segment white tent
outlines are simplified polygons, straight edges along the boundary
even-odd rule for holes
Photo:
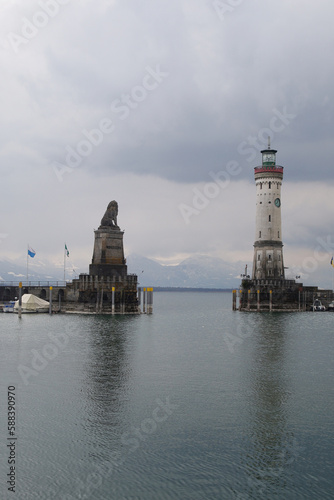
[[[22,297],[22,313],[35,312],[48,312],[49,310],[49,302],[46,301],[32,294],[24,294]],[[15,303],[14,308],[14,312],[18,313],[19,303],[18,299]]]

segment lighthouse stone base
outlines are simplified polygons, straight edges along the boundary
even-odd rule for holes
[[[259,280],[255,279],[244,279],[239,291],[239,310],[244,311],[309,311],[315,299],[320,299],[326,307],[333,299],[333,291],[320,289],[315,286],[305,286],[301,283],[297,283],[295,280],[277,279],[263,279]]]

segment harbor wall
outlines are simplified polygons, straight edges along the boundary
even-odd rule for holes
[[[327,308],[334,298],[334,294],[332,290],[319,289],[317,286],[304,286],[300,283],[297,283],[293,280],[244,280],[241,289],[233,292],[233,299],[232,306],[234,310],[249,311],[309,311],[317,298]]]
[[[118,277],[102,277],[86,275],[80,275],[79,279],[76,279],[69,283],[60,285],[59,282],[31,282],[23,283],[22,288],[22,294],[31,293],[45,300],[49,301],[51,295],[52,299],[53,310],[56,312],[82,311],[93,312],[135,313],[139,313],[137,287],[137,275],[128,275],[124,278]],[[3,303],[19,299],[19,282],[11,283],[0,284],[0,302]]]

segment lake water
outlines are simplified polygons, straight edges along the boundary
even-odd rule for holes
[[[334,400],[333,395],[334,313],[249,313],[231,312],[232,296],[225,293],[161,292],[154,295],[154,314],[150,316],[26,315],[0,314],[1,350],[0,434],[1,446],[0,474],[1,480],[0,497],[22,500],[125,499],[133,500],[290,499],[334,499],[334,493]],[[9,385],[15,389],[16,418],[15,441],[9,439],[7,423],[7,394]],[[15,493],[7,490],[8,460],[11,448],[8,443],[12,445],[15,461]]]

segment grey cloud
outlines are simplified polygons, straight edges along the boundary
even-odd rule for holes
[[[260,163],[260,149],[265,145],[268,132],[272,137],[272,146],[278,149],[278,163],[285,166],[284,183],[320,180],[329,184],[333,181],[332,160],[334,72],[330,59],[334,38],[332,27],[334,5],[331,0],[324,0],[320,7],[309,0],[301,4],[285,0],[279,2],[243,1],[220,19],[211,0],[108,1],[72,1],[59,7],[59,12],[14,52],[8,38],[10,32],[22,35],[22,18],[32,20],[41,7],[41,2],[3,2],[0,23],[0,57],[2,68],[0,87],[0,162],[2,174],[3,205],[14,220],[11,225],[25,232],[23,238],[28,238],[28,230],[20,225],[20,212],[14,199],[19,195],[21,205],[30,217],[37,213],[46,228],[51,216],[56,220],[55,237],[62,238],[63,211],[69,209],[66,200],[70,197],[73,214],[96,210],[89,221],[92,226],[99,217],[99,195],[90,193],[90,186],[108,182],[110,196],[138,206],[150,192],[137,193],[134,178],[139,175],[141,188],[146,183],[157,191],[171,181],[172,198],[177,185],[183,194],[173,204],[185,202],[193,182],[210,182],[209,172],[222,170],[230,160],[237,161],[242,170],[235,181],[253,181],[253,167]],[[199,242],[195,226],[191,230],[172,235],[176,242],[165,245],[166,253],[205,252],[205,242]],[[112,122],[100,141],[97,135],[89,153],[82,156],[75,167],[67,164],[68,147],[75,151],[82,141],[106,119]],[[147,96],[139,92],[149,67],[169,74],[156,88],[146,89]],[[127,114],[113,111],[110,106],[130,94],[134,105]],[[18,246],[19,237],[4,223],[1,232],[9,235],[1,249]],[[232,246],[247,248],[237,229],[226,227]],[[253,213],[234,193],[247,227],[253,223]],[[87,229],[82,220],[76,238],[86,248],[90,248],[90,236],[78,236]],[[61,183],[54,171],[55,164],[69,168]],[[303,234],[305,245],[311,245],[312,223]],[[161,254],[164,247],[155,241],[151,253]],[[128,226],[140,240],[135,224],[129,215]],[[213,232],[220,214],[207,222]],[[58,210],[44,210],[49,199]],[[277,113],[291,118],[277,122]],[[83,196],[91,196],[93,208]],[[219,245],[216,239],[208,251]],[[104,203],[110,201],[104,190]],[[230,208],[223,203],[221,209],[226,211]],[[200,217],[203,223],[207,216],[203,213]],[[222,200],[229,199],[224,191]],[[142,251],[147,247],[140,242]]]

